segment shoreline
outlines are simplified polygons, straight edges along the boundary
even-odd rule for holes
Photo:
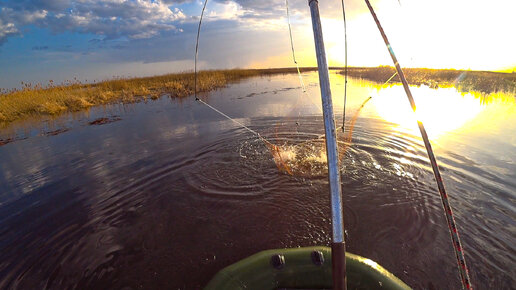
[[[96,106],[115,104],[127,104],[156,99],[168,94],[172,98],[182,98],[190,96],[194,93],[194,72],[187,72],[148,77],[109,80],[90,84],[83,84],[77,81],[69,81],[57,86],[52,82],[45,86],[25,84],[23,89],[0,93],[0,128],[7,128],[11,123],[34,117],[54,117],[67,113],[84,111]],[[499,92],[514,93],[516,89],[516,74],[478,71],[446,70],[411,68],[404,68],[410,85],[427,85],[432,88],[445,87],[455,87],[462,92],[468,92],[475,91],[486,94]],[[273,69],[241,69],[201,71],[198,76],[198,92],[204,92],[211,91],[246,78],[279,74],[286,74],[297,73],[296,68],[277,68]],[[391,78],[395,71],[393,67],[384,66],[380,67],[348,67],[348,76],[355,78],[360,78],[375,82],[382,83]],[[337,70],[339,74],[345,74],[342,67],[329,67],[333,71]],[[315,67],[300,68],[301,72],[316,71]],[[397,74],[390,82],[400,82]]]
[[[502,92],[509,93],[516,93],[516,73],[510,73],[483,71],[472,71],[448,69],[409,68],[408,68],[402,68],[410,85],[426,85],[432,88],[439,88],[454,87],[461,92],[478,92],[486,94]],[[399,76],[395,75],[396,71],[394,67],[386,66],[378,67],[354,67],[348,68],[348,75],[352,77],[357,77],[383,83],[392,77],[391,82],[401,83]],[[339,73],[344,74],[344,70]]]

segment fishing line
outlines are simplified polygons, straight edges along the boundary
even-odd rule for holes
[[[286,12],[287,16],[287,20],[289,32],[290,42],[293,62],[295,63],[298,75],[299,81],[301,85],[303,94],[304,93],[306,93],[306,88],[300,70],[299,65],[296,58],[292,32],[290,15],[289,4],[288,0],[285,0]],[[299,121],[301,117],[301,112],[299,109],[298,112],[296,123],[295,121],[296,126],[299,126]],[[300,96],[298,96],[297,100],[296,98],[296,103],[294,107],[298,107],[300,102]]]
[[[203,17],[208,0],[205,0],[201,14],[198,27],[196,42],[195,54],[194,67],[194,95],[196,100],[200,100],[197,97],[197,81],[198,81],[197,67],[198,51],[200,34],[201,26]]]
[[[199,21],[196,40],[195,56],[194,65],[194,95],[196,100],[231,121],[235,123],[256,136],[266,145],[273,156],[276,164],[279,170],[283,169],[292,176],[292,173],[287,165],[284,161],[281,155],[280,148],[272,143],[266,139],[259,133],[253,130],[247,126],[240,122],[232,118],[226,114],[209,104],[197,97],[198,85],[198,73],[197,69],[198,53],[200,34],[202,22],[203,17],[208,0],[205,0]],[[293,45],[292,34],[290,28],[290,18],[289,20],[289,27],[293,57],[296,64],[297,69],[300,81],[304,92],[306,91],[300,72],[299,67],[295,58],[295,54]],[[287,3],[287,15],[288,13],[288,1]]]
[[[355,124],[359,116],[361,111],[364,107],[372,98],[372,96],[369,96],[361,105],[355,112],[355,113],[352,118],[348,123],[348,127],[349,127],[347,134],[348,135],[343,135],[343,140],[345,143],[349,143],[349,145],[345,145],[344,152],[345,152],[348,146],[351,145],[354,127]],[[398,73],[396,71],[389,79],[382,84],[382,88],[384,86],[392,80]],[[342,160],[342,155],[340,157]]]
[[[214,111],[240,126],[250,132],[256,136],[267,146],[269,150],[272,155],[278,170],[282,171],[282,170],[286,171],[289,175],[293,175],[293,174],[290,168],[283,159],[281,154],[280,147],[272,143],[266,139],[259,133],[240,122],[232,118],[226,114],[214,107],[200,99],[196,100],[205,105]]]
[[[434,153],[425,128],[422,122],[418,120],[417,122],[433,171],[435,179],[437,183],[438,189],[441,199],[453,246],[459,271],[463,289],[472,289],[471,281],[469,275],[469,271],[466,262],[463,249],[451,206],[444,185]],[[369,1],[365,0],[368,7],[380,32],[398,73],[413,111],[416,112],[416,105],[413,98],[407,81],[392,48],[382,27]]]
[[[297,70],[300,83],[302,87],[303,92],[306,92],[306,89],[303,80],[298,63],[296,59],[294,46],[292,33],[290,17],[289,6],[288,0],[285,0],[287,17],[289,32],[291,48],[292,53],[293,61],[296,65]]]
[[[273,155],[275,163],[280,171],[286,171],[289,175],[294,175],[290,168],[284,160],[281,154],[280,147],[272,143],[262,136],[261,134],[245,125],[237,120],[232,118],[223,112],[199,98],[198,95],[198,73],[197,66],[201,27],[204,14],[208,0],[205,0],[199,21],[196,40],[194,67],[194,92],[195,100],[206,106],[212,110],[243,128],[257,137],[267,146],[271,154]],[[303,92],[306,93],[306,89],[295,54],[290,18],[290,14],[288,4],[288,0],[286,0],[287,15],[291,48],[293,60],[296,65],[299,79]],[[300,124],[297,121],[296,124]]]
[[[347,134],[344,134],[344,130],[343,133],[343,138],[342,140],[344,144],[343,149],[339,151],[339,161],[342,162],[342,160],[347,150],[351,145],[353,136],[354,128],[356,122],[359,116],[361,111],[364,107],[372,98],[370,95],[361,105],[355,112],[355,113],[349,122]]]
[[[343,133],[345,130],[346,110],[347,89],[348,77],[348,63],[347,59],[348,59],[347,38],[347,26],[346,22],[345,9],[344,0],[341,0],[342,8],[343,19],[344,31],[345,52],[345,74],[344,93],[343,114],[343,118],[342,129]]]
[[[221,111],[210,105],[197,97],[197,86],[198,74],[197,67],[198,51],[200,35],[202,21],[205,10],[208,0],[205,0],[201,14],[198,27],[196,42],[195,58],[194,65],[195,84],[194,87],[194,95],[196,100],[205,105],[226,118],[234,122],[245,129],[257,136],[259,139],[268,144],[273,145],[273,144],[264,138],[257,132],[251,129],[240,122],[232,118]]]
[[[395,72],[389,79],[382,84],[382,88],[384,86],[394,78],[398,73],[399,72]]]
[[[263,137],[257,132],[251,129],[242,123],[232,118],[226,114],[214,107],[200,99],[197,99],[199,102],[207,106],[213,110],[221,115],[237,124],[243,128],[257,136],[260,140],[268,144],[276,146],[267,140]]]

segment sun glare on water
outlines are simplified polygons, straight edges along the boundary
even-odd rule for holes
[[[435,139],[449,132],[460,129],[477,116],[484,108],[480,103],[479,99],[470,94],[463,94],[459,93],[453,88],[442,88],[437,90],[426,87],[412,87],[411,89],[417,108],[415,114],[411,108],[409,102],[401,85],[397,85],[385,89],[379,90],[372,100],[376,111],[380,117],[389,122],[402,129],[408,130],[415,135],[419,135],[419,130],[417,126],[417,120],[422,121],[428,133],[429,137]]]

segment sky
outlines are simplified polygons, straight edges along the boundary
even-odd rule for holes
[[[203,2],[196,0],[0,0],[0,88],[15,88],[26,82],[47,84],[51,79],[56,83],[76,78],[84,83],[118,77],[146,76],[193,70],[193,62],[197,27]],[[516,0],[370,0],[403,67],[419,67],[503,71],[516,71],[516,44],[514,15]],[[290,45],[285,0],[256,1],[246,0],[209,0],[202,26],[199,56],[199,69],[294,67]],[[391,60],[373,20],[363,0],[345,0],[348,32],[348,63],[352,66],[368,66],[391,65]],[[315,66],[316,62],[308,0],[290,0],[289,4],[296,56],[300,66]],[[344,62],[344,33],[340,0],[319,0],[325,42],[330,66],[342,66]]]

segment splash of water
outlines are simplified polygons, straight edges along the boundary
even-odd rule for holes
[[[280,173],[286,173],[293,176],[319,176],[324,175],[327,170],[327,159],[325,143],[325,139],[322,135],[321,137],[308,140],[294,145],[290,144],[276,145],[269,142],[263,142],[269,150]],[[362,109],[372,97],[368,97],[355,112],[353,116],[348,122],[348,129],[345,134],[340,134],[340,140],[338,140],[339,159],[341,160],[352,143],[354,127]]]

